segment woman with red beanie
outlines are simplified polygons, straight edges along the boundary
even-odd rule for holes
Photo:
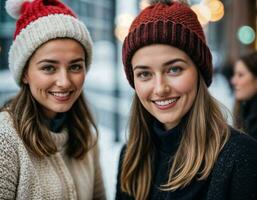
[[[9,52],[9,66],[11,73],[20,89],[17,95],[1,109],[0,116],[0,199],[39,200],[89,200],[93,199],[102,200],[106,199],[99,158],[97,139],[98,131],[82,91],[86,75],[90,67],[92,56],[92,42],[91,37],[84,23],[78,19],[73,11],[59,0],[6,0],[6,10],[10,15],[17,18],[16,28],[12,45]]]
[[[151,1],[151,5],[144,9],[135,19],[132,24],[123,44],[122,57],[126,75],[130,85],[135,91],[129,123],[129,138],[121,152],[118,173],[116,200],[193,200],[252,200],[257,199],[257,144],[255,140],[246,135],[235,130],[228,125],[221,109],[219,102],[207,92],[212,80],[212,56],[209,48],[206,43],[204,33],[196,15],[184,1],[157,0]]]

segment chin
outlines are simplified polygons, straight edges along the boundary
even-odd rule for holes
[[[250,99],[251,98],[241,97],[243,96],[239,96],[235,98],[239,101],[246,101]]]
[[[56,110],[56,107],[53,111],[57,113],[64,113],[70,110],[71,109],[71,105],[70,107],[58,108]]]

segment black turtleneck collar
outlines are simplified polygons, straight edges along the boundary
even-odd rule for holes
[[[59,113],[55,116],[56,117],[52,119],[48,119],[47,118],[46,123],[50,130],[51,131],[55,133],[57,133],[61,131],[64,126],[67,116],[67,114],[65,113]]]
[[[157,149],[158,149],[163,152],[171,154],[174,154],[176,151],[178,147],[182,136],[181,125],[182,124],[180,124],[173,128],[169,130],[165,130],[164,125],[157,120],[155,120],[153,124],[153,132]]]
[[[257,94],[250,99],[246,101],[242,101],[242,107],[246,107],[250,109],[253,107],[256,108],[257,106]]]
[[[255,95],[255,96],[251,98],[251,99],[247,101],[243,101],[241,104],[241,116],[244,118],[242,119],[246,119],[253,114],[254,115],[256,115],[257,103],[257,95]]]
[[[257,102],[257,95],[256,95],[249,100],[241,103],[240,112],[240,118],[241,118],[244,131],[256,139],[257,139]]]

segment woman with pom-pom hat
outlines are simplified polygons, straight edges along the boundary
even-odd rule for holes
[[[1,108],[0,117],[0,199],[41,200],[53,199],[62,200],[82,199],[86,200],[95,199],[106,199],[99,160],[99,153],[97,141],[98,131],[82,92],[86,74],[89,69],[92,58],[92,41],[86,26],[80,21],[69,7],[57,0],[6,0],[6,10],[10,15],[17,18],[16,28],[12,45],[9,52],[9,68],[16,82],[20,87],[20,91],[8,104]]]
[[[184,1],[154,0],[151,5],[142,10],[132,23],[123,44],[122,53],[122,58],[127,79],[130,85],[135,91],[129,122],[129,135],[128,140],[121,152],[118,171],[116,200],[229,200],[252,200],[257,199],[257,142],[248,136],[232,128],[227,124],[219,103],[208,93],[208,87],[212,81],[212,55],[206,42],[203,30],[196,15]]]

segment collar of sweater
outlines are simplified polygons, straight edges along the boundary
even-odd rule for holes
[[[169,130],[165,130],[163,124],[156,120],[155,120],[153,124],[153,135],[154,139],[157,149],[165,153],[169,153],[170,154],[175,153],[178,147],[181,140],[182,135],[181,126],[180,124],[177,126]]]
[[[67,114],[65,113],[59,113],[52,119],[47,119],[45,120],[47,125],[49,128],[51,132],[55,133],[59,133],[63,128],[65,124],[67,118]]]
[[[64,150],[67,143],[68,137],[68,131],[66,127],[65,129],[65,123],[67,118],[67,114],[65,113],[58,113],[55,118],[51,119],[46,119],[46,123],[49,128],[50,132],[54,142],[55,142],[56,146],[58,151],[62,151]]]
[[[249,100],[247,101],[243,101],[241,105],[241,113],[244,119],[245,118],[246,118],[252,115],[257,115],[257,111],[256,113],[257,107],[257,94]]]
[[[50,131],[53,140],[57,148],[58,153],[59,152],[65,150],[67,144],[68,138],[68,132],[66,128],[65,128],[60,132],[58,132],[58,134],[55,133],[51,131],[51,133]]]

